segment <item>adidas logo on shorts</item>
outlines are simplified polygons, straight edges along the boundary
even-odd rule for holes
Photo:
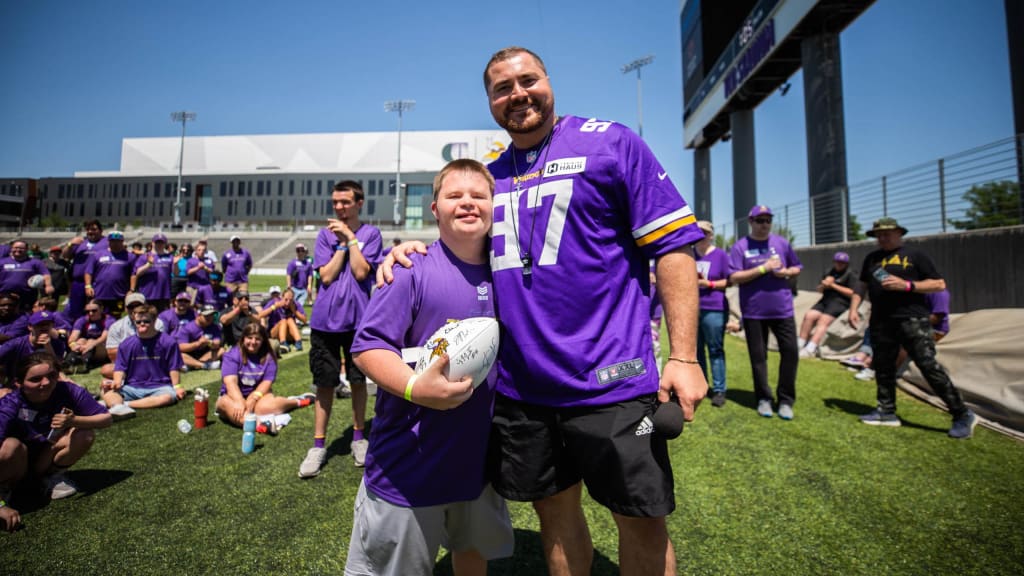
[[[635,436],[640,436],[647,435],[653,433],[654,429],[653,423],[647,415],[642,420],[638,426],[635,431]]]

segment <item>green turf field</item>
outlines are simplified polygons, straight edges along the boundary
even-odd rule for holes
[[[801,361],[794,421],[757,417],[744,343],[727,338],[730,402],[721,410],[702,404],[695,422],[670,444],[676,473],[677,511],[668,519],[682,574],[867,574],[1021,574],[1024,563],[1024,445],[980,427],[971,441],[947,439],[948,415],[901,394],[899,408],[905,426],[895,429],[864,426],[856,418],[874,405],[874,384],[859,382],[837,363]],[[218,422],[185,435],[177,431],[175,421],[191,416],[191,397],[173,407],[147,412],[100,432],[92,450],[69,474],[84,494],[56,502],[31,501],[21,508],[26,527],[15,534],[0,534],[0,574],[342,574],[351,524],[352,504],[361,475],[350,458],[351,412],[347,399],[336,403],[328,440],[330,456],[319,478],[297,479],[297,468],[312,440],[312,409],[293,411],[294,421],[275,438],[259,436],[254,454],[241,454],[241,431]],[[491,563],[491,574],[524,576],[545,573],[536,520],[529,505],[511,504],[517,541],[515,558]],[[610,514],[587,499],[585,503],[595,545],[594,575],[618,574],[616,534]],[[309,391],[307,355],[293,352],[283,358],[275,393],[292,394]],[[191,372],[182,379],[187,389],[203,386],[216,395],[216,374]],[[78,380],[95,390],[99,374],[88,374]],[[253,292],[282,280],[254,280]],[[450,562],[444,558],[436,573],[450,574]]]

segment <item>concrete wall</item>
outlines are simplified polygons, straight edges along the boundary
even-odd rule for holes
[[[905,238],[905,243],[919,248],[929,255],[946,281],[951,297],[951,313],[963,313],[981,309],[1004,308],[1024,308],[1024,226],[1015,226],[957,233]],[[805,271],[799,276],[798,287],[804,290],[814,290],[824,273],[831,267],[833,254],[837,251],[844,251],[850,254],[852,267],[859,272],[865,256],[878,246],[874,240],[849,243],[839,243],[796,249]]]

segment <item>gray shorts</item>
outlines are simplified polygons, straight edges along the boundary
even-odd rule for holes
[[[488,485],[477,500],[433,506],[411,508],[394,505],[380,498],[366,489],[365,482],[361,482],[354,505],[354,519],[345,572],[349,576],[375,575],[380,576],[431,575],[440,546],[454,552],[476,550],[487,560],[512,556],[514,544],[513,531],[505,501]]]

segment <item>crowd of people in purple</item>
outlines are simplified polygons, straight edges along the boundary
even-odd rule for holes
[[[186,370],[221,370],[219,417],[238,426],[247,413],[274,414],[313,404],[313,442],[298,467],[299,478],[314,479],[327,463],[327,430],[335,396],[351,397],[353,434],[349,450],[355,466],[366,468],[354,506],[346,574],[431,574],[440,546],[451,550],[456,575],[486,574],[488,560],[511,555],[514,535],[504,499],[531,502],[540,522],[543,553],[552,574],[588,574],[594,553],[581,501],[583,488],[612,514],[619,534],[619,563],[623,574],[676,574],[676,557],[665,519],[676,507],[667,435],[658,430],[656,413],[667,406],[690,422],[705,396],[718,408],[728,402],[723,337],[730,323],[726,287],[737,286],[759,415],[793,420],[799,359],[815,355],[826,327],[849,307],[849,323],[857,326],[861,298],[871,297],[869,332],[879,403],[861,422],[895,427],[895,377],[902,347],[951,409],[953,438],[969,438],[976,420],[935,358],[934,319],[926,296],[944,291],[945,283],[924,252],[901,244],[906,229],[883,217],[867,232],[880,243],[855,276],[841,251],[818,286],[823,298],[796,330],[792,282],[804,269],[788,240],[772,232],[773,212],[761,204],[749,210],[750,231],[727,251],[715,246],[712,223],[698,220],[643,140],[621,124],[555,113],[553,88],[541,57],[522,47],[510,47],[493,54],[482,75],[491,113],[513,142],[490,166],[466,159],[449,162],[434,179],[432,210],[441,237],[431,245],[404,243],[385,253],[380,230],[359,220],[365,194],[357,181],[340,181],[331,192],[333,215],[319,232],[311,259],[299,244],[283,291],[274,286],[262,306],[251,306],[247,277],[254,261],[237,236],[218,262],[205,241],[174,248],[161,233],[148,246],[129,251],[120,232],[103,235],[99,221],[86,222],[84,235],[51,250],[49,260],[66,261],[62,277],[46,262],[28,260],[24,241],[16,240],[0,263],[0,366],[7,386],[0,401],[0,488],[8,490],[25,476],[40,477],[53,499],[76,491],[63,472],[89,449],[97,429],[141,409],[173,404],[184,397],[179,375]],[[406,356],[446,321],[482,316],[499,319],[502,329],[497,364],[483,383],[445,378],[446,356],[417,374]],[[273,395],[277,354],[302,347],[302,325],[309,325],[309,366],[316,393],[284,398]],[[61,375],[93,367],[103,370],[102,403]],[[781,359],[776,390],[768,384],[768,333],[775,334]],[[373,434],[365,434],[369,376],[377,385]],[[0,521],[10,530],[21,521],[0,492]],[[667,333],[664,367],[655,359],[662,319]],[[343,370],[349,386],[343,395],[336,391]],[[67,288],[66,306],[58,312],[58,299]]]

